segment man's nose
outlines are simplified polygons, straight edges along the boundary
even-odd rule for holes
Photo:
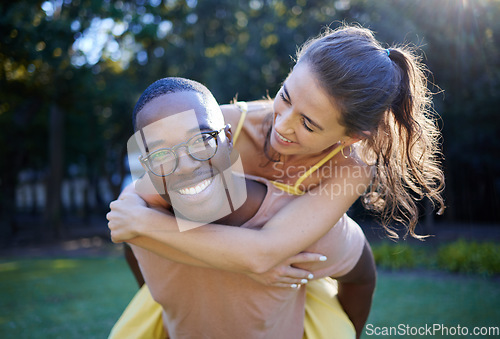
[[[202,162],[195,159],[189,155],[187,147],[182,147],[178,149],[177,148],[178,164],[176,170],[175,169],[176,174],[184,174],[188,173],[192,174],[193,171],[201,166]]]

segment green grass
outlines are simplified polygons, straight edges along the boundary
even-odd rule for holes
[[[0,261],[0,338],[106,338],[111,328],[137,289],[137,285],[124,260],[120,258],[101,258],[97,259],[47,259]]]
[[[106,338],[111,328],[137,289],[135,281],[124,260],[120,258],[99,258],[95,259],[28,259],[0,261],[0,338]],[[436,323],[448,326],[500,326],[500,289],[498,280],[487,277],[412,271],[394,273],[383,271],[380,273],[372,310],[368,323],[378,326],[397,326],[401,324],[418,327]]]
[[[379,275],[371,313],[367,322],[380,327],[385,326],[389,327],[401,324],[416,327],[437,324],[441,324],[448,327],[460,325],[468,327],[471,333],[474,326],[500,326],[500,286],[498,278],[494,279],[481,276],[466,276],[454,274],[424,271],[425,272],[412,271],[392,273],[383,270]],[[415,338],[420,336],[398,336],[398,338]],[[435,335],[434,338],[439,338],[447,336]]]

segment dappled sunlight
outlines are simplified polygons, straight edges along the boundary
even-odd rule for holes
[[[51,262],[51,268],[58,270],[61,269],[71,269],[75,268],[79,266],[79,262],[78,260],[68,259],[56,259]]]
[[[4,263],[0,263],[0,273],[2,272],[13,271],[17,270],[20,268],[19,263],[15,262],[6,262]]]
[[[85,238],[74,240],[66,241],[62,244],[62,248],[67,251],[72,251],[80,249],[86,249],[94,247],[99,247],[104,246],[104,242],[101,238],[97,237],[94,237],[90,238]]]

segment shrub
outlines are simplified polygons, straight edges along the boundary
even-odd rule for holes
[[[453,272],[491,275],[496,274],[500,274],[500,245],[492,242],[471,242],[462,239],[448,244],[439,245],[436,249],[417,245],[412,247],[406,243],[392,243],[374,244],[372,248],[375,260],[378,267],[394,270],[418,268],[437,269]]]
[[[399,269],[410,268],[414,268],[417,263],[417,251],[413,248],[405,244],[380,244],[382,245],[373,246],[372,248],[376,264],[380,267],[396,270]]]
[[[437,263],[438,267],[454,272],[489,274],[500,274],[500,245],[490,242],[479,243],[475,242],[468,242],[462,239],[452,243],[441,247],[437,253]]]

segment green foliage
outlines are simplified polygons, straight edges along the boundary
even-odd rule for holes
[[[420,253],[417,254],[418,251],[414,248],[404,244],[389,244],[385,243],[380,245],[374,246],[372,248],[375,261],[379,267],[381,267],[395,270],[402,269],[408,269],[416,267],[420,256]]]
[[[377,266],[382,268],[394,270],[415,268],[436,269],[454,272],[491,275],[494,274],[500,274],[500,244],[489,242],[471,242],[461,239],[451,243],[439,245],[437,248],[427,246],[426,244],[414,245],[396,243],[392,244],[385,243],[372,245],[372,249]]]
[[[437,263],[439,268],[454,272],[470,273],[493,274],[500,274],[500,245],[492,242],[479,243],[477,242],[468,242],[463,239],[447,245],[445,245],[438,250],[437,255]]]
[[[51,107],[57,106],[64,114],[64,167],[76,166],[79,173],[94,182],[97,176],[105,176],[117,192],[125,173],[121,159],[126,141],[132,132],[130,115],[138,95],[152,82],[164,76],[183,76],[202,82],[212,90],[219,102],[226,103],[236,96],[242,100],[252,100],[276,93],[293,64],[292,58],[297,46],[319,33],[324,26],[336,27],[342,22],[356,22],[375,31],[377,39],[389,45],[408,42],[422,47],[422,54],[433,75],[432,81],[446,92],[435,97],[435,105],[442,118],[448,205],[446,216],[451,219],[493,221],[500,220],[498,205],[500,168],[500,141],[496,114],[500,101],[500,20],[500,2],[491,0],[460,1],[454,0],[379,0],[316,1],[298,0],[209,0],[127,1],[81,0],[77,1],[17,1],[0,4],[0,129],[0,158],[10,161],[0,161],[1,206],[10,213],[18,173],[25,168],[46,173],[50,165],[47,141],[54,131],[49,120]]]

